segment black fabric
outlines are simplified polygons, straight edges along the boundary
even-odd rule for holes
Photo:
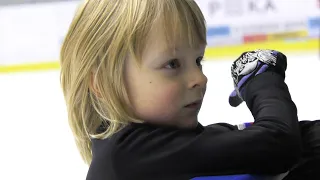
[[[294,166],[301,156],[302,146],[296,106],[292,101],[288,89],[281,76],[271,72],[266,72],[256,77],[247,85],[246,102],[255,120],[253,125],[243,130],[237,130],[236,126],[220,123],[204,127],[200,123],[196,129],[179,129],[171,127],[160,127],[149,124],[130,124],[111,137],[103,140],[93,139],[93,159],[87,175],[87,180],[151,180],[189,179],[200,176],[235,174],[249,173],[254,174],[277,174],[286,172]]]
[[[320,179],[320,120],[316,120],[314,121],[301,121],[299,122],[303,143],[303,152],[301,158],[295,167],[291,171],[284,179],[285,180],[316,180]]]

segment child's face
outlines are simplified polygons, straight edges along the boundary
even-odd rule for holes
[[[142,61],[139,67],[134,58],[128,58],[126,65],[126,86],[128,89],[129,98],[134,111],[139,118],[147,122],[166,125],[171,125],[184,128],[193,127],[197,125],[198,121],[197,116],[201,106],[206,89],[207,77],[202,73],[201,62],[205,49],[205,45],[199,46],[199,48],[190,48],[181,42],[176,42],[176,54],[172,53],[173,48],[166,50],[166,42],[159,32],[153,30],[150,35],[147,45],[142,55]]]

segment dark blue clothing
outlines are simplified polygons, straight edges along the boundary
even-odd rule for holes
[[[286,172],[294,167],[301,158],[304,150],[299,125],[296,106],[292,100],[287,86],[284,81],[283,77],[271,72],[266,72],[254,78],[246,87],[246,103],[256,121],[250,127],[240,131],[236,126],[224,123],[219,123],[204,127],[200,123],[195,129],[180,129],[172,127],[159,126],[148,124],[130,124],[109,138],[102,140],[92,139],[92,145],[93,159],[87,175],[87,180],[179,180],[202,176],[242,174],[263,174],[274,175]]]

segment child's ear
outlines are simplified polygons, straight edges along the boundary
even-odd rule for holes
[[[96,85],[96,81],[95,74],[94,72],[91,72],[90,77],[90,85],[89,83],[90,89],[95,95],[96,96],[99,98],[101,98],[101,94]]]

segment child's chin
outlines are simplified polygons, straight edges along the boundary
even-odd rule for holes
[[[198,123],[198,120],[196,119],[191,119],[193,120],[189,119],[186,121],[182,122],[181,127],[182,128],[193,128],[197,127]]]

